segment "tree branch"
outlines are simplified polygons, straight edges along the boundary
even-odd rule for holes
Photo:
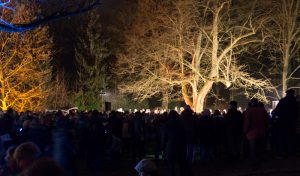
[[[100,4],[100,0],[96,0],[91,4],[86,7],[82,8],[81,8],[77,10],[69,12],[56,12],[48,16],[41,19],[38,19],[28,23],[22,24],[11,24],[6,22],[2,19],[1,18],[0,27],[0,31],[11,32],[15,32],[19,33],[33,29],[48,22],[68,17],[77,15],[91,10]],[[4,8],[8,8],[11,9],[11,8],[6,6],[6,3],[0,3],[0,7]],[[10,2],[10,0],[9,1],[6,2]]]

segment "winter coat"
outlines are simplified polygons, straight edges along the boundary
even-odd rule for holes
[[[250,108],[245,112],[244,127],[244,131],[248,140],[252,140],[261,138],[265,138],[267,133],[268,124],[268,120],[269,116],[267,112],[264,108],[258,107],[252,107],[254,108]]]

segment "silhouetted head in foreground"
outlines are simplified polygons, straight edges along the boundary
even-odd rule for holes
[[[295,94],[295,90],[291,89],[290,89],[286,91],[286,96],[293,97]]]
[[[140,161],[134,168],[139,174],[141,176],[158,176],[158,170],[155,164],[155,163],[150,160],[146,159],[144,159]]]
[[[31,142],[26,142],[21,144],[15,149],[13,157],[15,159],[16,163],[21,170],[23,170],[29,167],[39,156],[41,152],[40,151],[39,147],[35,144]]]
[[[50,158],[44,157],[45,158],[40,158],[33,162],[30,167],[29,167],[21,174],[24,176],[66,176],[66,173],[62,167],[57,164],[54,160]]]

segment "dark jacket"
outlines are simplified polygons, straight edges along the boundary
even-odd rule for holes
[[[288,95],[280,100],[275,109],[273,113],[274,113],[274,115],[278,116],[278,121],[277,121],[279,126],[285,129],[292,129],[293,126],[295,122],[296,116],[297,118],[298,105],[295,97],[291,95]]]
[[[169,160],[179,158],[183,155],[185,155],[186,144],[185,141],[186,141],[185,136],[185,130],[183,125],[176,115],[174,116],[170,115],[164,127],[163,134],[163,146],[165,153],[166,159]]]
[[[181,114],[182,119],[186,135],[186,143],[189,144],[195,144],[196,142],[196,119],[192,110],[188,109],[186,110],[184,110]]]
[[[267,112],[264,108],[260,107],[251,107],[245,112],[244,131],[248,140],[252,140],[261,138],[265,138],[267,133],[268,123],[268,119],[269,117]]]

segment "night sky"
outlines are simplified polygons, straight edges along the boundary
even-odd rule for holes
[[[55,52],[53,62],[53,66],[54,73],[59,72],[64,74],[67,81],[72,84],[71,81],[73,80],[76,70],[74,54],[75,55],[74,49],[76,44],[76,40],[77,40],[80,33],[80,28],[84,27],[86,23],[85,18],[86,14],[81,14],[76,16],[70,17],[56,21],[50,22],[50,30],[54,40],[55,46]],[[102,0],[100,6],[94,9],[100,13],[101,17],[103,30],[105,34],[109,39],[111,34],[108,32],[107,27],[113,24],[117,14],[126,6],[126,4],[130,3],[130,0]]]

